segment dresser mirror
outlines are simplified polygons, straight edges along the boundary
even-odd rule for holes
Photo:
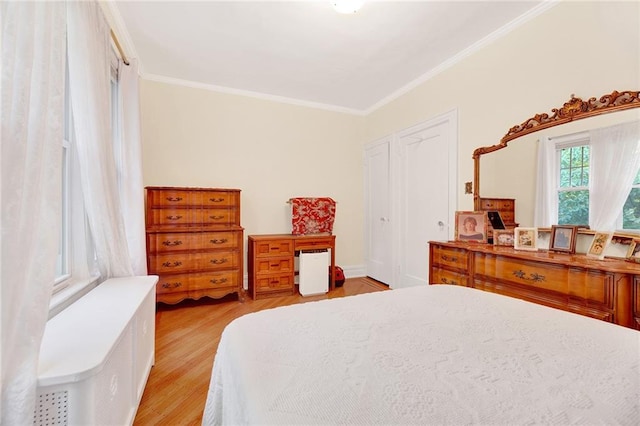
[[[550,113],[539,113],[510,128],[498,144],[478,148],[473,152],[474,168],[473,195],[474,199],[474,210],[486,210],[487,197],[511,199],[517,202],[517,215],[516,222],[520,222],[521,226],[531,226],[533,222],[533,215],[535,199],[537,166],[537,141],[541,130],[545,130],[544,135],[552,137],[561,136],[640,119],[640,91],[614,91],[596,98],[594,97],[584,100],[574,95],[559,108],[553,108]]]

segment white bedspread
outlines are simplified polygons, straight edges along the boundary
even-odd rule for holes
[[[589,318],[482,291],[456,286],[432,285],[294,305],[246,315],[233,321],[223,332],[214,365],[202,424],[346,424],[377,425],[443,424],[524,425],[528,424],[587,425],[640,425],[640,332]]]

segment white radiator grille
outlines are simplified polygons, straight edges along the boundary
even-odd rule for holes
[[[137,324],[142,324],[140,333],[144,333],[144,323],[154,325],[155,307],[155,287],[158,276],[112,278],[102,283],[57,315],[48,321],[41,345],[37,393],[41,395],[34,414],[34,426],[62,425],[75,426],[120,425],[132,424],[140,399],[136,395],[141,394],[147,379],[154,352],[154,327],[148,325],[144,344],[136,345],[134,339],[138,338]],[[138,359],[146,361],[144,370],[138,373]]]
[[[56,392],[44,393],[39,395],[36,401],[36,407],[34,411],[34,426],[41,426],[68,425],[68,391],[58,391]]]

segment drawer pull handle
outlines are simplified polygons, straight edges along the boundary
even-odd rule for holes
[[[443,255],[442,254],[441,259],[445,261],[455,262],[459,259],[457,257],[453,257],[445,255]]]
[[[222,258],[224,259],[212,259],[210,262],[210,263],[215,264],[222,264],[228,262],[228,259],[226,258]]]
[[[222,202],[226,199],[222,198],[210,198],[209,200],[212,202],[216,203],[221,202]]]
[[[276,285],[280,283],[279,282],[278,280],[272,280],[271,283],[272,284]]]
[[[166,200],[172,202],[178,202],[182,200],[184,198],[180,197],[166,197]]]
[[[535,282],[538,282],[545,281],[545,276],[537,273],[531,273],[529,277],[527,277],[525,272],[521,270],[517,270],[513,272],[513,275],[520,279],[527,280]]]
[[[161,243],[165,246],[171,247],[181,245],[182,243],[182,241],[181,240],[177,240],[175,241],[164,241]]]
[[[226,283],[228,281],[227,278],[222,278],[224,279],[212,279],[209,281],[213,284]]]
[[[441,280],[442,283],[447,284],[460,285],[455,281],[451,280],[451,281],[444,277],[442,277]]]
[[[178,220],[182,218],[184,216],[178,215],[170,215],[166,217],[169,220]]]
[[[221,238],[223,239],[214,239],[210,240],[210,243],[213,244],[223,244],[227,242],[229,240],[225,238]]]
[[[277,267],[281,265],[278,263],[274,264],[271,264],[271,267]]]
[[[219,220],[224,218],[224,216],[222,215],[213,215],[208,217],[211,219],[214,220]]]
[[[271,247],[270,250],[275,250],[273,251],[278,250],[280,249],[277,247]]]
[[[163,282],[162,287],[166,289],[173,288],[177,288],[182,286],[182,283],[180,282],[177,282],[173,283],[164,283]]]
[[[162,263],[162,266],[167,267],[175,267],[183,265],[181,261],[176,261],[172,263],[170,262],[166,262]]]

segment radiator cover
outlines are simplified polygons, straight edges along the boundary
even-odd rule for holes
[[[155,328],[155,288],[158,278],[154,276],[109,279],[101,284],[48,322],[45,330],[39,363],[37,397],[34,415],[34,425],[132,425],[154,358]]]

